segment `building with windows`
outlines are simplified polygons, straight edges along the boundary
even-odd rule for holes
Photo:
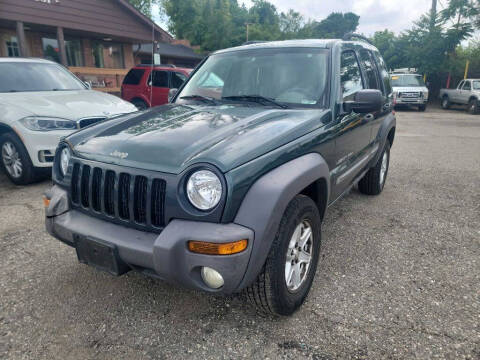
[[[154,49],[162,48],[162,44],[176,47],[173,37],[134,8],[127,0],[0,0],[0,56],[22,57],[39,57],[53,60],[66,66],[84,80],[90,82],[96,89],[114,93],[119,91],[123,78],[131,67],[139,60],[134,53],[142,44],[155,44]],[[191,59],[187,56],[171,59],[170,63],[182,66]],[[152,62],[152,55],[147,60]],[[183,44],[181,50],[185,52]],[[189,52],[194,54],[193,48]]]

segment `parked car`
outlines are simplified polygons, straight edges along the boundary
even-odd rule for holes
[[[64,67],[54,62],[41,59],[0,58],[0,137],[0,148],[1,158],[0,165],[14,184],[28,184],[46,173],[50,173],[56,148],[60,139],[81,128],[117,115],[137,111],[134,106],[114,96],[92,90]]]
[[[408,73],[403,74],[399,73],[395,73],[391,75],[391,84],[393,88],[394,102],[396,107],[400,106],[411,105],[417,106],[419,111],[425,111],[427,106],[429,92],[421,75]]]
[[[121,89],[121,98],[134,104],[140,110],[144,110],[151,107],[161,105],[168,103],[168,94],[170,89],[178,89],[185,81],[193,69],[179,68],[172,65],[138,65],[131,69],[125,77]]]
[[[320,257],[321,227],[327,208],[357,184],[361,193],[377,196],[384,189],[396,127],[389,77],[385,64],[377,49],[364,41],[318,40],[292,40],[249,45],[218,51],[210,55],[172,99],[172,103],[146,111],[115,124],[103,123],[68,136],[58,147],[55,158],[54,185],[45,195],[47,231],[54,237],[75,248],[80,261],[115,275],[134,269],[146,274],[208,292],[229,294],[242,291],[263,311],[286,315],[291,314],[303,303],[311,287]]]
[[[452,105],[467,105],[467,111],[473,114],[478,114],[479,112],[480,83],[480,79],[468,79],[460,81],[456,89],[441,89],[439,95],[441,100],[441,104],[443,109],[448,109]]]

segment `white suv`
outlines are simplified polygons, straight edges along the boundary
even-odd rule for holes
[[[0,167],[4,169],[11,181],[18,185],[30,183],[51,170],[56,147],[60,139],[78,129],[115,116],[136,111],[135,106],[115,96],[92,90],[64,67],[56,63],[41,59],[0,58]]]

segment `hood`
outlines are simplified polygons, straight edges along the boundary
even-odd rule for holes
[[[78,156],[93,160],[131,167],[177,174],[192,164],[206,162],[217,166],[221,171],[226,172],[236,167],[300,137],[325,124],[329,116],[330,110],[311,109],[305,110],[275,109],[258,106],[249,107],[230,105],[211,107],[206,106],[166,105],[140,113],[131,114],[75,133],[68,138]]]
[[[52,91],[32,92],[0,93],[0,99],[4,102],[29,112],[33,115],[42,116],[49,116],[63,118],[71,120],[76,120],[87,117],[108,117],[114,115],[125,113],[129,113],[137,110],[133,105],[115,96],[108,94],[92,90],[77,90],[73,91]]]
[[[393,92],[428,92],[428,91],[427,87],[423,86],[418,86],[416,87],[392,87]]]

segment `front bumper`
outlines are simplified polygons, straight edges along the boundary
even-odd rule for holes
[[[101,220],[69,208],[67,192],[55,185],[46,195],[50,200],[50,204],[46,211],[46,224],[47,230],[52,236],[75,248],[78,237],[97,239],[115,248],[121,260],[130,267],[143,273],[192,288],[211,292],[232,293],[240,290],[239,286],[245,274],[249,262],[254,240],[254,234],[252,230],[236,224],[222,224],[177,220],[172,220],[160,234],[152,233],[134,229]],[[237,241],[242,239],[248,239],[248,248],[242,252],[233,255],[221,256],[216,256],[193,253],[188,250],[187,244],[188,240],[195,240],[221,243]],[[223,287],[217,290],[209,288],[202,280],[200,273],[202,266],[207,266],[216,270],[223,276],[225,283]]]
[[[427,104],[428,100],[429,99],[421,98],[396,98],[395,103],[395,105],[422,105]]]
[[[32,162],[35,167],[52,167],[53,163],[53,157],[60,140],[73,132],[75,130],[60,130],[41,132],[43,131],[33,131],[18,125],[14,130],[21,139],[26,148]],[[51,154],[51,157],[47,162],[41,154]]]

